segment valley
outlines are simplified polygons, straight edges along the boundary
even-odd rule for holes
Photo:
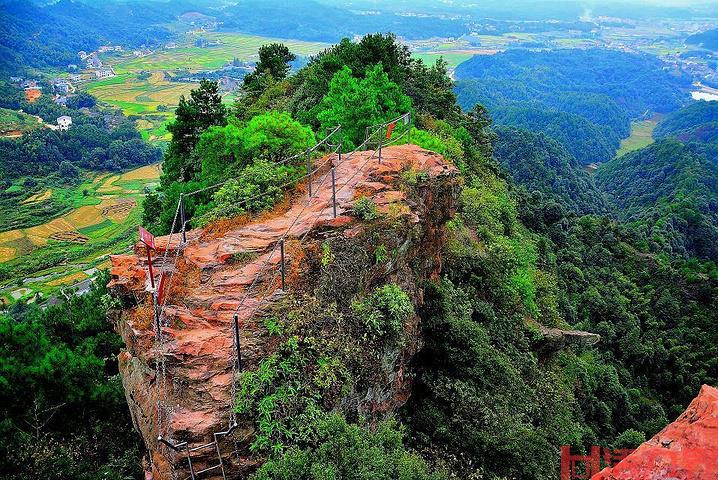
[[[460,479],[593,480],[677,477],[687,480],[718,478],[718,445],[708,417],[718,410],[718,100],[718,0],[669,4],[657,0],[581,3],[577,1],[289,0],[0,0],[0,58],[0,442],[0,477],[21,480],[169,480],[181,478],[267,480],[455,480]]]

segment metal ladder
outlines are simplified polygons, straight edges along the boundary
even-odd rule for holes
[[[205,473],[219,469],[224,480],[227,479],[219,444],[220,439],[231,435],[238,426],[235,422],[228,430],[213,433],[213,441],[194,447],[190,447],[187,441],[174,444],[160,436],[158,437],[158,441],[162,443],[177,452],[184,452],[189,468],[190,476],[185,479],[197,480],[199,476]],[[192,453],[212,447],[214,447],[217,455],[218,463],[196,471],[192,460]]]

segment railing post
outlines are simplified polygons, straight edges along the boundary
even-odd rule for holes
[[[160,341],[161,337],[161,328],[160,309],[158,305],[157,296],[156,292],[153,292],[152,297],[154,317],[155,317],[156,337],[157,341]]]
[[[332,189],[332,193],[333,215],[335,219],[337,216],[336,193],[336,176],[335,172],[336,168],[332,167],[331,171]]]
[[[411,145],[411,118],[412,120],[411,112],[409,112],[408,115],[408,133],[407,144],[410,145]]]
[[[380,135],[379,136],[378,159],[378,162],[381,163],[382,157],[382,147],[384,136],[383,131],[384,127],[382,126],[379,131]]]
[[[311,160],[311,155],[310,150],[307,150],[307,165],[308,185],[309,197],[312,197],[312,181]]]
[[[281,276],[281,287],[283,291],[286,290],[285,264],[285,240],[281,238],[280,242],[280,246]]]
[[[186,235],[186,217],[185,210],[184,193],[180,193],[180,214],[181,224],[182,242],[183,244],[187,242]]]
[[[233,328],[234,338],[237,356],[236,359],[237,365],[237,369],[240,373],[242,371],[240,342],[240,338],[239,323],[238,314],[234,314],[233,321]]]

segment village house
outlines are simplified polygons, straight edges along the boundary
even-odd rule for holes
[[[81,52],[78,52],[78,56],[82,59],[80,60],[84,60],[89,56],[87,52],[83,51],[79,51]]]
[[[104,69],[99,69],[94,72],[96,78],[100,79],[113,77],[115,76],[114,71],[110,68],[102,68]]]
[[[60,131],[68,131],[72,123],[72,118],[69,116],[62,116],[57,118],[57,124],[59,128]]]
[[[96,54],[92,54],[86,58],[87,66],[91,68],[101,68],[103,64]]]
[[[70,73],[69,78],[72,82],[78,82],[82,80],[82,75],[80,74],[71,74]]]

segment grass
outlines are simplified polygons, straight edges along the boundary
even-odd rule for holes
[[[3,108],[0,108],[0,135],[14,133],[24,133],[38,128],[41,126],[36,118],[26,114]]]
[[[473,57],[474,53],[457,53],[448,51],[446,52],[429,52],[413,53],[412,56],[422,60],[428,65],[433,65],[441,56],[447,63],[449,68],[454,68],[465,61]]]
[[[646,147],[654,142],[652,134],[658,122],[657,118],[648,120],[634,121],[631,125],[631,133],[629,137],[621,141],[621,145],[615,156],[618,157],[630,152]]]

